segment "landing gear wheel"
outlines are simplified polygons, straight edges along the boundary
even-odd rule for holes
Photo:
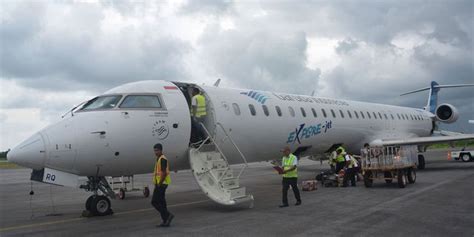
[[[122,188],[121,187],[118,193],[118,195],[119,199],[123,200],[125,197],[125,190]]]
[[[425,159],[423,155],[419,154],[418,157],[418,163],[417,167],[419,170],[423,170],[425,167]]]
[[[412,184],[416,182],[416,173],[415,169],[411,168],[409,168],[407,172],[407,175],[408,181],[411,185]]]
[[[93,197],[91,201],[91,209],[90,211],[96,216],[103,216],[112,214],[114,212],[112,212],[110,200],[106,197],[105,196],[101,196],[95,195],[96,196],[91,196]]]
[[[150,191],[148,187],[145,187],[143,191],[143,194],[145,198],[148,198],[150,194]]]
[[[462,154],[461,155],[461,159],[463,162],[467,162],[471,161],[471,158],[469,154],[465,153],[464,153]]]
[[[87,211],[91,211],[91,205],[93,198],[94,200],[94,196],[95,195],[91,196],[87,199],[85,204],[85,208]]]
[[[364,183],[365,187],[370,188],[368,187],[372,187],[373,183],[373,175],[371,171],[367,171],[364,175]]]
[[[391,184],[392,182],[392,177],[393,179],[392,174],[392,173],[388,171],[384,172],[385,183],[386,182],[387,184]]]
[[[397,175],[398,183],[399,188],[405,188],[407,184],[407,179],[405,173],[405,171],[403,170],[398,170],[398,171]]]

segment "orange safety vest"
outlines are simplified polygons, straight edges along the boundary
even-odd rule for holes
[[[169,162],[164,155],[161,155],[157,160],[155,164],[154,175],[153,183],[155,184],[159,184],[160,179],[163,174],[165,177],[163,184],[169,185],[171,182],[169,168]],[[161,159],[163,159],[167,160],[167,165],[166,170],[164,173],[162,170],[161,163]]]

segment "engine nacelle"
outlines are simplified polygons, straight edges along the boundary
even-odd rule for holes
[[[449,104],[441,104],[436,108],[435,112],[436,116],[436,120],[440,121],[444,123],[451,123],[455,122],[459,118],[459,114],[458,111],[453,105]]]

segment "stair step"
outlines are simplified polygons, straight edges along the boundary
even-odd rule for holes
[[[201,152],[211,152],[216,150],[216,146],[212,143],[208,144],[201,145],[203,146],[200,149]]]
[[[226,161],[222,160],[211,160],[213,161],[208,161],[207,163],[207,167],[210,169],[220,169],[227,168],[228,166]]]
[[[229,199],[234,199],[244,197],[246,195],[246,191],[245,187],[240,187],[238,188],[226,190],[226,194],[227,194]]]
[[[215,175],[213,176],[220,178],[218,177],[224,176],[220,179],[223,180],[225,180],[233,178],[233,171],[229,169],[225,168],[220,168],[222,169],[214,169],[210,171]]]
[[[221,180],[222,187],[225,189],[235,189],[239,187],[239,180],[236,178],[233,178],[229,179]]]
[[[205,152],[207,153],[206,156],[206,161],[220,160],[224,160],[221,155],[220,153],[216,152]]]

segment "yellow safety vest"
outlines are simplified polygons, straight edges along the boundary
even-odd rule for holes
[[[284,156],[282,162],[284,172],[285,171],[289,169],[293,166],[294,160],[298,158],[292,154],[291,153],[288,157]],[[283,173],[283,177],[288,178],[295,178],[298,176],[297,173],[297,168],[295,168],[295,169],[291,171],[284,174]]]
[[[165,175],[165,180],[164,178],[163,184],[169,185],[171,182],[169,168],[169,162],[164,155],[161,155],[157,160],[155,164],[154,171],[154,176],[153,183],[155,184],[159,184],[160,179],[162,175]],[[167,160],[167,164],[166,171],[167,172],[163,173],[161,165],[161,159],[163,159]]]
[[[194,116],[198,118],[206,115],[207,114],[206,109],[206,101],[204,96],[200,94],[194,96],[196,99],[197,104],[197,108],[195,112]]]
[[[345,149],[341,146],[336,149],[337,150],[343,149],[342,150],[342,152],[336,157],[336,161],[337,163],[344,162],[345,162],[345,158],[344,157],[345,153]]]

